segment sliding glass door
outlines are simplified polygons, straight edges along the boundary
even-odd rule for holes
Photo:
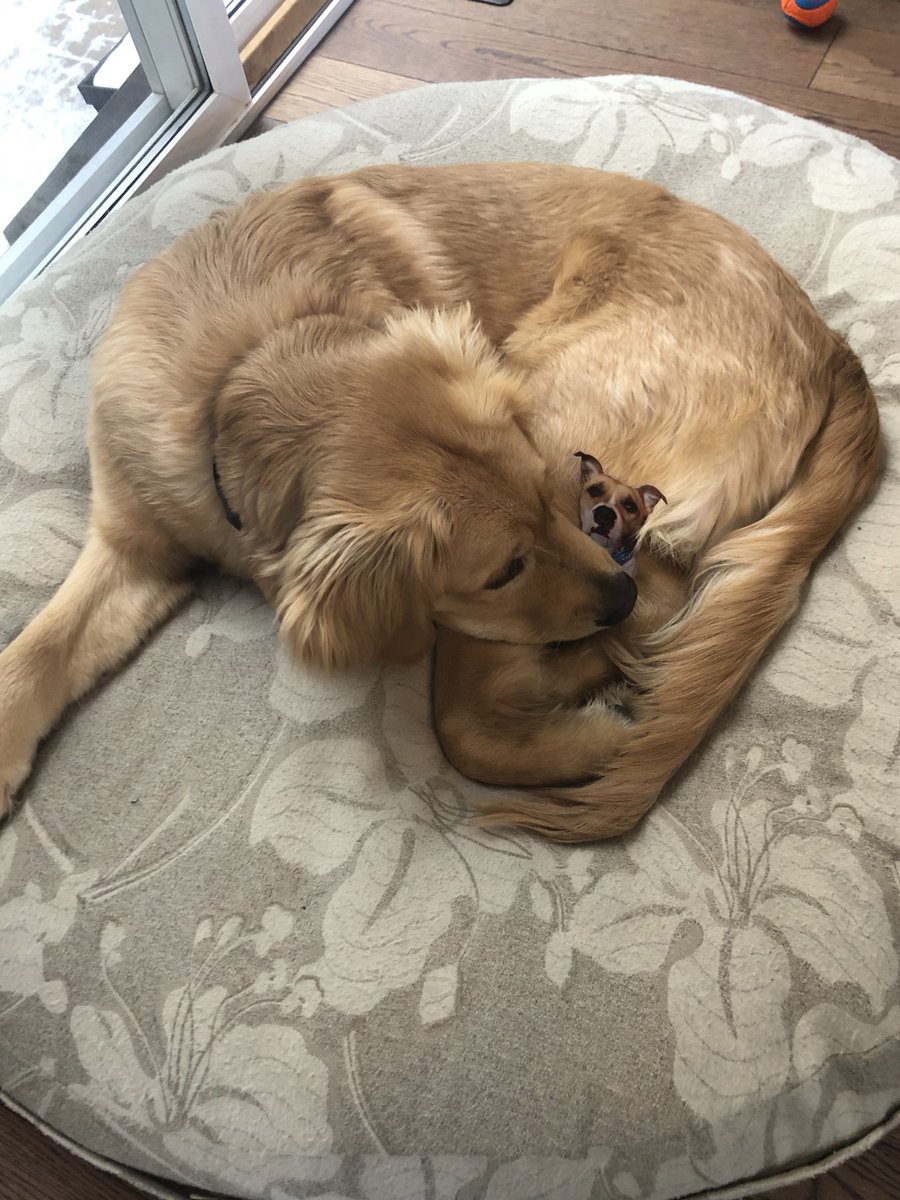
[[[65,245],[98,223],[115,205],[181,163],[239,135],[353,0],[6,0],[14,6],[7,51],[0,49],[0,97],[9,116],[0,138],[0,298],[10,295],[22,282],[39,272]]]

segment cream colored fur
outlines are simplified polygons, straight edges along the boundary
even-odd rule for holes
[[[378,657],[411,660],[426,652],[438,627],[434,714],[449,758],[475,778],[534,790],[498,793],[485,820],[523,825],[564,841],[608,836],[632,827],[733,695],[794,606],[811,563],[873,485],[879,466],[878,413],[860,365],[840,338],[826,328],[796,284],[748,237],[720,218],[646,183],[574,168],[512,164],[431,169],[371,168],[348,177],[305,181],[218,215],[137,273],[126,287],[94,364],[90,435],[94,494],[89,543],[58,595],[0,656],[0,809],[26,777],[37,745],[69,703],[122,661],[189,591],[189,569],[201,558],[256,581],[280,615],[284,635],[298,661],[331,670]],[[608,555],[578,530],[578,448],[596,455],[616,478],[651,478],[667,496],[642,531],[637,606],[631,589]],[[212,483],[213,457],[242,531],[230,527]]]

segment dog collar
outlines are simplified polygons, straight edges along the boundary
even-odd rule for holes
[[[242,522],[240,517],[230,506],[222,488],[221,481],[216,460],[214,457],[212,463],[212,471],[215,490],[220,501],[227,521],[239,532],[242,528]]]
[[[629,539],[629,543],[617,549],[613,549],[609,538],[606,536],[596,531],[590,531],[589,535],[591,539],[604,548],[611,556],[616,563],[621,566],[628,562],[634,557],[635,551],[635,545],[633,539]]]
[[[636,573],[636,566],[635,547],[634,543],[616,549],[612,548],[608,537],[595,532],[587,534],[592,540],[606,549],[616,564],[627,574],[633,578]]]

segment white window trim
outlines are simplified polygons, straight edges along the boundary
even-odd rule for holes
[[[320,11],[301,36],[251,95],[247,103],[234,108],[230,121],[218,95],[210,96],[184,124],[177,137],[172,138],[127,194],[135,194],[160,179],[171,170],[212,149],[238,140],[339,19],[353,4],[354,0],[331,0]],[[235,15],[235,20],[246,8],[258,18],[265,0],[246,0]],[[203,0],[185,0],[189,8]],[[247,89],[242,66],[240,78]]]
[[[254,92],[250,107],[227,133],[221,141],[228,142],[238,139],[274,97],[340,18],[352,5],[355,0],[330,0],[317,15],[284,57],[268,74]],[[234,19],[240,16],[246,6],[252,11],[256,0],[246,0]]]
[[[163,97],[152,95],[146,99],[124,124],[96,152],[88,169],[82,168],[26,230],[3,254],[0,264],[0,299],[10,296],[20,285],[41,272],[64,247],[84,234],[99,221],[98,206],[106,213],[111,207],[106,193],[101,201],[92,201],[99,185],[108,191],[122,174],[123,164],[142,152],[158,134],[161,120],[170,109]]]
[[[67,246],[98,225],[111,210],[179,166],[216,147],[237,140],[354,1],[329,0],[298,40],[251,96],[241,64],[238,45],[244,44],[271,12],[271,0],[246,0],[235,13],[232,27],[224,5],[197,0],[181,0],[190,20],[197,50],[209,76],[213,92],[164,120],[171,107],[164,96],[152,94],[131,116],[0,258],[0,301],[10,295],[23,283],[37,275]],[[144,4],[168,7],[179,0],[125,0],[139,11]],[[159,82],[173,94],[172,79],[178,77],[175,67],[171,78]]]

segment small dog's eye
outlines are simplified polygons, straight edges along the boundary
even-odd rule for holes
[[[599,497],[605,495],[605,489],[604,485],[600,483],[589,486],[587,490],[589,495],[593,497]]]
[[[485,585],[486,589],[495,590],[503,587],[509,583],[514,579],[523,571],[525,564],[525,559],[522,557],[516,557],[510,561],[499,575]]]
[[[623,506],[628,513],[633,514],[638,512],[637,504],[630,498],[626,498],[623,502]]]

